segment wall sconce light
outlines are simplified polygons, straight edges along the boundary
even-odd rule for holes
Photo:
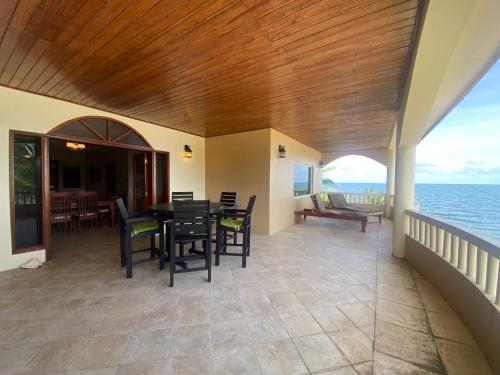
[[[184,147],[184,151],[183,156],[186,158],[192,158],[192,150],[190,146],[189,145],[185,145]]]
[[[66,147],[73,151],[81,151],[85,149],[86,147],[86,145],[82,143],[67,142],[66,145]]]
[[[286,154],[287,152],[285,148],[285,146],[280,144],[279,147],[279,157],[282,158],[286,158]]]
[[[319,167],[322,168],[324,167],[324,162],[325,161],[321,160],[319,162]]]

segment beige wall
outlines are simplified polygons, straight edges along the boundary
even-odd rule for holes
[[[257,196],[252,219],[252,229],[255,233],[264,234],[269,234],[269,176],[270,128],[254,131],[206,138],[206,195],[209,200],[218,201],[222,191],[233,191],[238,192],[238,205],[245,207],[248,202],[248,198],[253,194]]]
[[[251,193],[257,195],[256,205],[252,222],[254,232],[261,234],[272,234],[294,223],[294,210],[306,207],[311,207],[310,197],[293,198],[293,163],[300,163],[313,166],[313,190],[318,192],[320,188],[321,174],[319,164],[321,153],[273,129],[263,129],[261,130],[207,138],[206,143],[206,196],[212,200],[218,200],[221,191],[237,191],[239,195],[239,206],[245,206]],[[278,150],[279,144],[285,145],[287,152],[287,158],[279,159]]]
[[[321,171],[319,167],[319,162],[321,159],[321,153],[271,128],[270,157],[270,224],[269,233],[273,234],[294,223],[294,211],[306,207],[313,207],[309,196],[297,198],[293,197],[293,163],[299,163],[313,167],[313,192],[319,192],[321,189]],[[279,159],[278,148],[280,144],[285,146],[287,153],[287,157],[283,159]]]
[[[44,260],[44,251],[13,255],[11,250],[9,190],[9,169],[8,165],[9,155],[9,129],[45,133],[57,125],[72,118],[92,115],[107,116],[121,121],[131,126],[144,136],[155,149],[170,152],[170,171],[171,190],[193,190],[196,198],[205,198],[205,142],[204,138],[158,126],[144,122],[82,106],[6,88],[0,86],[0,210],[1,214],[0,219],[0,271],[18,267],[20,263],[33,256],[37,256]],[[182,155],[184,144],[190,145],[193,150],[193,159],[185,159]]]

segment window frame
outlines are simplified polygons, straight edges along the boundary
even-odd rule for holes
[[[9,146],[8,150],[9,154],[9,182],[10,214],[11,236],[11,245],[12,255],[20,254],[40,250],[46,249],[47,239],[47,232],[46,228],[47,222],[47,199],[44,186],[47,182],[46,180],[48,177],[46,169],[48,166],[46,162],[47,144],[46,136],[43,134],[34,132],[22,131],[10,129],[9,132]],[[40,167],[41,171],[40,192],[42,212],[42,239],[41,244],[37,245],[16,248],[16,226],[15,219],[16,221],[15,188],[14,154],[15,135],[38,137],[40,140]]]
[[[300,199],[306,197],[307,197],[312,194],[313,194],[314,186],[313,188],[314,180],[314,165],[301,162],[295,162],[295,160],[292,164],[292,174],[293,178],[292,183],[292,188],[293,198],[296,199]],[[295,195],[295,165],[297,164],[308,168],[308,193],[301,195]]]

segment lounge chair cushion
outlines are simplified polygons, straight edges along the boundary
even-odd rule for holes
[[[316,199],[317,205],[317,207],[315,207],[319,212],[323,214],[327,213],[325,205],[322,199],[320,194],[319,193],[315,193],[314,195]]]
[[[333,208],[353,211],[354,212],[358,212],[362,214],[371,215],[381,215],[382,213],[381,211],[353,205],[348,203],[347,202],[343,193],[328,193],[328,197]]]
[[[227,219],[227,218],[225,219],[221,219],[221,226],[233,229],[234,230],[239,230],[241,227],[243,223],[242,220]]]
[[[131,224],[132,229],[131,231],[133,236],[146,232],[154,230],[159,228],[159,227],[157,222],[153,220],[147,220],[149,221],[144,221],[133,223]]]

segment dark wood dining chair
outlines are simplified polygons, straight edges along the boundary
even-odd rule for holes
[[[169,241],[168,252],[170,264],[170,287],[174,287],[174,274],[178,273],[208,270],[208,282],[211,282],[211,261],[210,200],[173,201],[173,219],[168,221]],[[202,241],[203,245],[203,253],[184,255],[182,251],[177,256],[176,251],[176,245],[179,244],[181,249],[187,243],[193,243],[196,241]],[[195,260],[204,260],[204,266],[189,268],[186,262]],[[184,265],[180,268],[177,268],[177,263]]]
[[[151,261],[159,260],[159,268],[163,270],[165,265],[164,248],[164,225],[159,223],[156,217],[142,213],[138,214],[129,214],[121,197],[115,200],[119,210],[120,222],[120,244],[121,266],[126,266],[126,277],[131,279],[133,265]],[[150,238],[150,247],[147,249],[133,250],[132,241],[138,238]],[[133,260],[133,253],[150,252],[150,257],[137,260]],[[155,236],[159,234],[159,246],[157,249]]]
[[[225,207],[232,207],[236,206],[237,199],[238,193],[236,192],[221,192],[220,198],[219,202]]]
[[[50,215],[51,225],[57,225],[64,224],[64,226],[70,234],[72,230],[72,208],[71,210],[72,197],[71,193],[65,192],[51,192],[50,197]]]
[[[94,226],[97,231],[98,218],[97,207],[97,192],[78,192],[77,199],[77,209],[73,211],[72,215],[78,222],[78,230],[80,233],[81,225],[81,221],[89,221],[91,225],[95,225]]]
[[[225,209],[226,208],[236,208],[238,192],[221,192],[219,201]],[[212,242],[216,243],[215,236],[216,238],[216,233],[212,233]],[[213,222],[214,223],[216,223],[217,217],[216,213],[212,216]],[[236,238],[234,238],[234,243],[236,243]],[[228,235],[229,237],[233,237],[232,235]]]
[[[253,195],[250,198],[246,209],[235,209],[227,208],[217,215],[216,244],[216,255],[215,264],[217,267],[220,263],[220,255],[242,256],[242,267],[246,268],[246,259],[250,254],[251,219],[251,216],[255,202],[257,196]],[[233,253],[227,252],[227,246],[238,247],[242,247],[242,253]],[[234,243],[228,244],[227,237],[230,232],[234,237]],[[238,233],[242,234],[242,242],[238,244],[237,239]]]
[[[104,220],[106,217],[110,227],[112,226],[111,209],[109,206],[105,206],[103,207],[98,207],[97,210],[98,216],[98,220],[99,226],[103,226]]]
[[[172,192],[172,202],[181,201],[189,201],[194,199],[193,197],[194,195],[192,191],[188,192]]]
[[[172,192],[172,202],[185,201],[192,201],[194,196],[193,192],[191,191],[186,191],[182,192]],[[199,253],[196,249],[196,244],[197,243],[193,242],[191,247],[190,252],[195,253]],[[180,252],[181,256],[184,256],[184,244],[183,242],[180,246]]]

